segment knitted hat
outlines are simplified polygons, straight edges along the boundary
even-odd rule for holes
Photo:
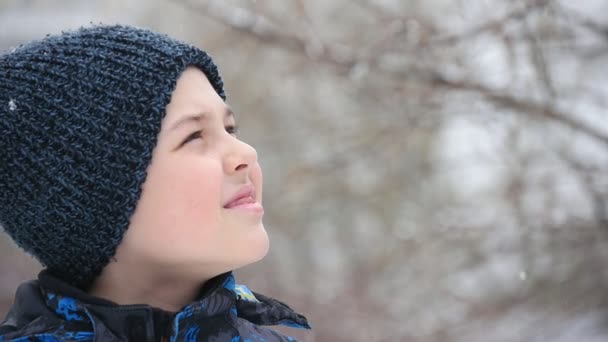
[[[83,288],[89,286],[115,253],[129,224],[129,220],[136,206],[158,136],[165,110],[180,74],[191,64],[203,71],[218,94],[225,100],[222,80],[210,56],[196,47],[148,30],[118,25],[98,25],[52,36],[29,43],[0,56],[0,224],[17,245],[32,255],[51,272],[75,286]]]

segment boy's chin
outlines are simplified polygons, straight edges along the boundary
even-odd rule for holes
[[[239,257],[234,263],[232,269],[236,269],[244,267],[255,263],[262,260],[269,252],[269,243],[267,237],[261,241],[252,242],[247,246],[247,250],[241,250]]]
[[[269,244],[267,239],[264,241],[262,241],[256,244],[252,244],[248,246],[250,248],[245,255],[244,255],[235,262],[234,269],[241,268],[254,263],[260,261],[268,254],[269,250]]]

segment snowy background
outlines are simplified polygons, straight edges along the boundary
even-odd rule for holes
[[[310,318],[314,331],[294,335],[306,341],[608,341],[608,1],[493,0],[452,1],[442,0],[312,0],[218,1],[184,0],[60,1],[0,0],[0,52],[24,42],[94,22],[131,24],[162,31],[203,48],[214,57],[226,82],[228,100],[239,116],[242,138],[257,148],[265,177],[265,223],[271,238],[271,253],[262,262],[237,271],[238,280],[255,290],[284,300]],[[35,276],[40,266],[3,236],[0,240],[0,317],[9,308],[17,284]]]

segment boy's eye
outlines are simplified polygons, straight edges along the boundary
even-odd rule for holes
[[[239,131],[239,127],[236,125],[228,125],[230,126],[226,126],[226,128],[225,128],[227,132],[233,135],[236,135]]]
[[[183,145],[187,143],[196,138],[202,137],[202,131],[196,131],[191,134],[183,141],[181,145]]]
[[[194,132],[187,137],[182,143],[182,145],[183,145],[197,138],[202,138],[202,134],[203,132],[204,131],[201,130]],[[239,130],[238,126],[234,125],[230,125],[225,127],[226,131],[230,134],[235,135],[239,132]]]

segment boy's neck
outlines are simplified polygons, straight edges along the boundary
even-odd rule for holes
[[[159,273],[157,268],[147,267],[129,267],[123,264],[113,262],[106,266],[87,292],[91,295],[109,300],[119,305],[144,304],[170,312],[178,312],[182,308],[196,299],[203,284],[212,277],[201,279],[181,279],[173,275],[164,275]]]

